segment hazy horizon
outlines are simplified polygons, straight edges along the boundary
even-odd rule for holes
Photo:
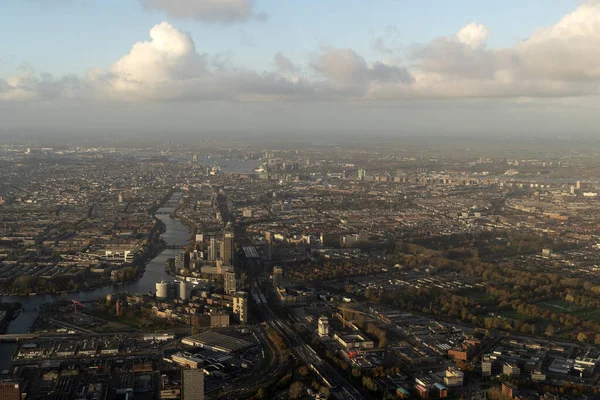
[[[512,0],[502,6],[469,0],[445,4],[411,1],[381,1],[375,6],[357,1],[282,3],[267,0],[203,1],[177,0],[95,1],[91,0],[5,1],[0,8],[7,21],[0,29],[4,41],[0,55],[0,137],[132,135],[212,138],[219,135],[251,138],[258,135],[405,136],[471,136],[592,137],[597,134],[595,119],[600,81],[600,58],[595,50],[600,42],[600,1],[533,1],[526,4]]]

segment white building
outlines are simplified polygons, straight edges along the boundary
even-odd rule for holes
[[[320,337],[325,337],[329,335],[329,322],[327,317],[323,316],[321,316],[318,321],[318,333]]]

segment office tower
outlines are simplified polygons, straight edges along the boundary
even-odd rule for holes
[[[235,271],[231,270],[233,271],[228,271],[224,272],[223,277],[224,275],[224,288],[225,294],[233,294],[238,291],[237,290],[237,282],[236,275]]]
[[[191,369],[189,370],[182,370],[182,400],[204,400],[204,369]]]
[[[219,258],[221,254],[220,253],[221,242],[220,241],[213,238],[211,238],[210,243],[210,245],[208,251],[208,260],[211,261],[215,261]]]
[[[20,400],[21,396],[20,391],[19,384],[15,382],[0,382],[0,400]]]
[[[237,318],[240,323],[246,323],[248,316],[248,300],[247,293],[243,292],[236,292],[233,298],[233,310],[234,314]]]
[[[273,270],[273,285],[275,288],[284,286],[283,285],[283,269],[280,267],[275,266]]]
[[[364,180],[366,175],[366,170],[364,169],[359,169],[358,172],[358,179],[360,180]]]
[[[177,272],[182,269],[185,268],[185,252],[177,252],[175,256],[175,267]]]
[[[328,318],[324,316],[321,316],[318,321],[318,333],[320,337],[324,337],[329,335],[329,325]]]
[[[265,235],[266,242],[265,249],[265,257],[266,261],[271,261],[272,257],[272,236],[271,232],[266,232]]]
[[[223,241],[221,244],[221,257],[226,265],[233,265],[234,257],[234,235],[230,232],[225,232]]]

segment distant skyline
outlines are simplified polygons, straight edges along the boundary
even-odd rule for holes
[[[208,137],[226,133],[242,137],[268,133],[288,134],[317,132],[336,134],[434,135],[453,134],[477,135],[594,136],[597,131],[598,90],[600,86],[600,1],[548,0],[489,2],[461,0],[451,2],[404,0],[359,1],[173,0],[9,0],[0,3],[0,14],[4,16],[0,36],[0,136],[30,135],[147,133],[153,136],[180,134]]]

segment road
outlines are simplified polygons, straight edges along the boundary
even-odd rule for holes
[[[330,392],[335,398],[347,400],[361,400],[365,398],[336,370],[326,361],[320,358],[311,346],[303,341],[300,335],[295,332],[291,326],[288,320],[282,319],[275,315],[268,301],[257,305],[266,322],[280,335],[287,345],[298,358],[304,363],[311,368],[314,373],[318,376],[323,383],[330,388]],[[253,292],[259,295],[264,294],[264,289],[258,280],[255,279],[253,286]]]

